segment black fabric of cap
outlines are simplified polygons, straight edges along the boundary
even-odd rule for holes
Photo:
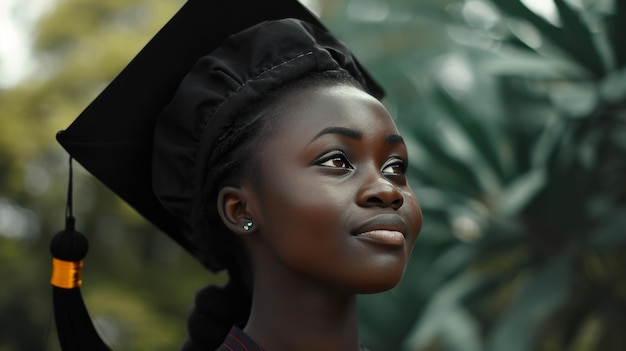
[[[209,162],[214,141],[229,124],[231,117],[262,93],[311,71],[344,69],[363,83],[374,96],[382,97],[382,89],[371,79],[345,47],[325,31],[317,19],[295,0],[233,0],[225,1],[189,0],[172,19],[66,130],[58,133],[57,139],[68,152],[91,173],[146,218],[193,254],[197,255],[194,245],[188,240],[189,218],[194,207],[194,193],[202,188],[206,167]],[[289,20],[267,23],[261,22],[291,17],[304,21]],[[161,201],[155,195],[152,185],[154,173],[154,187]],[[159,127],[155,135],[155,126],[159,118]],[[255,45],[243,46],[251,40]],[[153,163],[153,147],[157,152]]]

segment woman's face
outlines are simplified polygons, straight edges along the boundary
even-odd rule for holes
[[[415,240],[421,228],[422,218],[419,205],[407,182],[405,174],[408,160],[406,148],[389,114],[380,102],[357,88],[343,85],[306,88],[283,98],[280,121],[269,139],[260,143],[260,174],[256,199],[258,205],[254,219],[257,238],[262,244],[265,255],[251,254],[274,262],[254,262],[255,270],[265,266],[280,267],[307,281],[338,292],[351,293],[367,293],[383,291],[394,287],[401,278]]]

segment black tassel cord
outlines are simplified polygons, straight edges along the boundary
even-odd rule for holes
[[[80,289],[82,283],[80,272],[84,258],[88,251],[88,242],[83,234],[75,230],[75,220],[73,216],[72,191],[73,185],[72,160],[70,156],[69,165],[69,178],[65,225],[65,229],[54,235],[51,242],[50,248],[53,258],[53,270],[51,282],[53,289],[53,297],[54,311],[58,337],[62,350],[67,351],[83,351],[87,350],[104,351],[109,349],[97,333],[84,303]]]

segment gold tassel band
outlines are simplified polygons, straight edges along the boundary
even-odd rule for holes
[[[59,260],[60,259],[53,258],[53,267],[51,280],[51,284],[56,287],[61,288],[68,289],[72,289],[81,286],[82,282],[81,275],[81,269],[83,265],[83,260],[75,262]]]

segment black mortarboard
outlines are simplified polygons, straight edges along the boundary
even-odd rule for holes
[[[110,84],[80,115],[66,130],[58,133],[57,139],[69,153],[91,173],[145,217],[195,256],[195,249],[186,236],[178,218],[165,210],[153,192],[152,183],[152,161],[154,128],[159,114],[170,101],[180,83],[197,61],[221,45],[227,37],[264,21],[291,17],[305,21],[325,31],[317,18],[295,0],[231,0],[227,1],[189,0],[182,8]],[[382,90],[365,72],[348,51],[348,57],[342,58],[355,67],[351,74],[361,75],[360,79],[373,95],[382,98]],[[335,51],[332,43],[329,51]]]

